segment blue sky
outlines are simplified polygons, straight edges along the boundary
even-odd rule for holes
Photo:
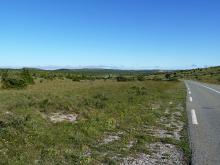
[[[6,66],[19,67],[27,66],[62,67],[114,67],[127,69],[152,68],[168,68],[170,69],[207,66],[220,65],[220,1],[216,0],[110,0],[0,0],[0,67]]]

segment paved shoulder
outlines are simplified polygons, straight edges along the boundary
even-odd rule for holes
[[[192,163],[198,165],[215,165],[220,164],[220,86],[216,85],[200,83],[192,81],[185,81],[188,92],[187,99],[188,97],[187,104],[187,108],[189,120],[190,136],[192,151],[193,156]]]

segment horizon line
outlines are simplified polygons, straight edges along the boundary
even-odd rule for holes
[[[65,69],[69,70],[74,69],[99,69],[116,70],[188,70],[193,69],[204,68],[215,67],[220,66],[220,65],[206,66],[199,66],[195,65],[179,67],[172,67],[174,68],[168,67],[161,67],[157,66],[151,67],[136,67],[114,66],[74,66],[57,66],[50,65],[46,66],[0,66],[0,69],[16,69],[29,68],[45,70],[56,70]]]

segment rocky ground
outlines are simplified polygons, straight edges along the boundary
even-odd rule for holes
[[[122,159],[115,157],[114,158],[121,162],[120,165],[165,165],[163,164],[170,165],[183,165],[187,164],[184,157],[183,151],[176,146],[176,145],[165,142],[154,142],[156,143],[146,144],[145,147],[148,148],[149,152],[148,154],[144,153],[135,154]],[[167,114],[171,116],[169,118],[162,116],[157,122],[163,127],[155,127],[143,126],[143,131],[147,132],[147,134],[156,138],[165,139],[169,139],[173,140],[180,141],[181,136],[182,138],[181,131],[183,130],[184,124],[180,119],[182,117],[184,109],[181,105],[178,105],[174,112],[168,109],[166,109],[165,114]],[[120,136],[124,134],[120,132],[121,133],[118,133],[113,135],[109,135],[104,139],[103,140],[102,144],[105,144],[120,140]],[[130,141],[130,143],[126,147],[131,148],[135,145],[136,141]],[[172,105],[172,102],[168,103]]]
[[[125,158],[121,164],[122,165],[165,165],[163,164],[170,165],[179,165],[184,164],[183,155],[182,151],[178,149],[177,149],[175,145],[168,144],[164,144],[159,142],[158,143],[154,143],[147,146],[145,147],[149,147],[152,152],[152,153],[147,155],[147,154],[142,153],[133,157],[131,157]]]

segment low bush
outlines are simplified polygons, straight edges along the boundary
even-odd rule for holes
[[[116,77],[116,79],[118,82],[122,82],[133,81],[135,80],[135,77],[132,76],[128,77],[127,75],[127,77],[120,75]]]
[[[29,84],[34,84],[34,81],[28,70],[25,69],[24,68],[20,74],[9,74],[9,72],[8,71],[4,71],[2,75],[1,80],[2,88],[5,89],[15,88],[18,89],[24,88]]]
[[[145,79],[144,75],[138,75],[137,78],[138,81],[144,81]]]
[[[25,69],[22,69],[21,75],[21,79],[23,79],[24,80],[26,84],[34,84],[34,79],[33,78],[27,69],[23,68]]]
[[[127,78],[121,75],[119,76],[117,76],[116,79],[118,82],[123,82],[128,81]]]
[[[80,82],[80,77],[76,76],[73,76],[72,79],[72,81],[75,81]]]
[[[27,86],[26,82],[22,79],[16,78],[9,78],[2,80],[2,88],[6,89],[11,88],[23,88]]]

